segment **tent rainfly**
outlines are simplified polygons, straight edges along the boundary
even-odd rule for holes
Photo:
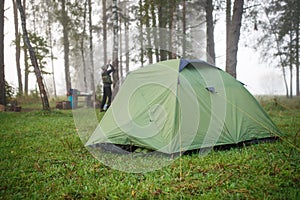
[[[133,145],[169,154],[185,151],[217,146],[236,144],[256,140],[272,138],[279,135],[279,131],[270,118],[257,101],[247,90],[244,85],[222,70],[203,61],[197,60],[173,59],[152,64],[129,73],[110,107],[107,111],[94,132],[87,141],[86,146],[101,144]]]

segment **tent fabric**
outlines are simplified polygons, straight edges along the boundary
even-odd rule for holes
[[[241,83],[222,70],[203,61],[195,60],[174,59],[153,64],[129,73],[110,107],[100,122],[98,127],[90,137],[86,145],[92,145],[100,143],[110,143],[124,145],[134,145],[166,153],[172,153],[208,147],[238,143],[251,140],[271,137],[280,133],[272,121],[256,100]]]

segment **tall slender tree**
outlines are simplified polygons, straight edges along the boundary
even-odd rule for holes
[[[128,6],[125,4],[126,5],[125,10],[125,18],[124,22],[125,30],[125,49],[126,65],[126,75],[129,71],[129,17]]]
[[[72,88],[71,83],[70,71],[69,60],[70,45],[69,40],[69,28],[70,30],[69,23],[68,12],[66,6],[66,2],[67,4],[68,0],[61,0],[61,22],[63,29],[63,36],[64,54],[64,59],[65,77],[66,87],[67,93]]]
[[[186,18],[186,0],[182,0],[182,31],[183,35],[182,42],[182,56],[185,57],[186,57],[186,51],[187,47],[185,46],[187,46],[186,41],[187,36],[186,35],[187,31]]]
[[[207,49],[206,48],[208,58],[207,60],[211,62],[213,64],[215,64],[215,60],[214,37],[214,31],[213,14],[213,4],[212,0],[206,0],[206,8],[205,6],[206,12],[206,25]]]
[[[150,8],[151,12],[152,26],[153,27],[152,32],[154,42],[155,54],[155,59],[157,63],[159,61],[159,57],[158,36],[157,21],[157,17],[155,11],[155,0],[150,0],[151,4]]]
[[[96,95],[95,83],[94,70],[94,58],[93,37],[93,30],[92,13],[92,4],[91,0],[88,0],[88,4],[89,12],[88,11],[89,17],[89,46],[90,64],[90,69],[91,85],[91,89],[93,94],[92,95],[92,99],[94,103],[93,107],[94,105],[95,107]]]
[[[146,0],[145,3],[145,24],[147,31],[146,29],[147,44],[148,48],[147,49],[147,56],[150,64],[154,63],[153,62],[153,49],[151,47],[151,40],[150,23],[150,12],[149,14],[150,7],[149,9],[150,5],[150,0]]]
[[[52,13],[50,11],[51,3],[48,1],[46,1],[46,8],[48,17],[47,22],[47,33],[49,41],[51,61],[52,75],[53,93],[55,98],[57,98],[56,83],[55,78],[54,61],[53,45],[53,41],[52,24]]]
[[[139,5],[138,14],[137,12],[138,17],[139,25],[138,23],[139,31],[139,38],[140,48],[141,46],[140,51],[140,64],[142,68],[144,65],[144,41],[143,34],[144,36],[143,32],[144,33],[143,27],[144,25],[143,20],[144,22],[143,13],[144,10],[143,5],[143,1],[141,0],[139,0]]]
[[[21,1],[22,0],[17,0],[17,3],[21,18],[23,34],[25,44],[27,47],[28,48],[32,64],[34,68],[35,76],[36,74],[37,81],[39,88],[41,99],[42,100],[43,110],[50,110],[50,105],[48,99],[47,92],[46,92],[44,83],[41,71],[39,67],[37,59],[34,51],[29,40],[26,26],[26,22],[25,18],[24,11]]]
[[[83,29],[81,35],[80,47],[82,62],[83,67],[84,85],[84,89],[86,93],[88,89],[87,78],[87,71],[85,55],[85,45],[84,45],[86,33],[86,23],[87,7],[87,1],[88,0],[84,1],[83,22]]]
[[[231,18],[231,0],[227,0],[226,17],[226,26],[227,30],[226,31],[227,35],[226,50],[226,72],[230,73],[235,79],[236,77],[237,56],[240,35],[240,31],[242,20],[243,8],[244,4],[244,0],[234,0],[233,13]]]
[[[167,60],[167,55],[168,55],[166,50],[167,48],[167,40],[166,33],[165,29],[167,28],[167,17],[168,19],[167,12],[167,6],[165,6],[165,2],[159,1],[158,4],[158,14],[159,32],[159,39],[160,57],[160,61]]]
[[[16,53],[15,55],[17,72],[18,82],[18,92],[21,96],[23,94],[23,90],[22,77],[21,73],[20,58],[21,48],[20,39],[19,28],[18,13],[18,9],[15,0],[12,0],[13,4],[14,16],[15,34],[15,43]]]
[[[103,65],[106,65],[107,63],[107,11],[106,0],[102,0],[102,22],[103,38],[103,61],[104,61]]]
[[[117,0],[113,0],[112,10],[113,16],[113,51],[112,60],[113,58],[112,65],[113,65],[115,70],[113,73],[113,81],[114,93],[115,95],[118,91],[119,87],[119,74],[118,70],[119,66],[118,52],[119,42],[118,30],[119,28],[118,11],[118,5]]]
[[[29,61],[28,56],[29,58],[28,54],[28,50],[26,45],[23,45],[24,59],[24,94],[27,95],[28,95],[29,89],[29,72],[30,74],[28,59]],[[23,0],[24,16],[26,21],[26,0]]]
[[[5,74],[4,57],[4,2],[6,1],[2,0],[0,4],[0,104],[4,105],[5,107],[6,103],[6,99],[5,82]]]

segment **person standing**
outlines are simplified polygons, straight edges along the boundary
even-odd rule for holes
[[[109,60],[108,64],[102,67],[102,72],[101,77],[102,75],[103,89],[103,96],[102,101],[100,107],[100,112],[103,112],[105,104],[107,105],[106,110],[108,109],[111,103],[112,96],[111,83],[112,85],[111,73],[115,71],[113,66],[109,63],[111,62]],[[109,68],[111,69],[108,69]]]

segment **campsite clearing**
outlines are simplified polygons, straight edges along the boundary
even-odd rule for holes
[[[268,100],[257,98],[283,133],[283,141],[248,146],[244,148],[236,148],[225,151],[212,151],[206,156],[200,157],[196,154],[182,157],[163,169],[143,174],[130,174],[111,169],[93,158],[81,142],[75,128],[71,111],[55,111],[49,112],[36,111],[15,113],[9,112],[0,113],[1,127],[0,131],[1,137],[0,147],[1,163],[0,168],[1,173],[0,194],[1,199],[129,199],[186,199],[299,199],[300,177],[300,158],[299,154],[300,142],[300,112],[299,99],[293,99],[277,98],[279,104],[274,105],[273,97]]]

